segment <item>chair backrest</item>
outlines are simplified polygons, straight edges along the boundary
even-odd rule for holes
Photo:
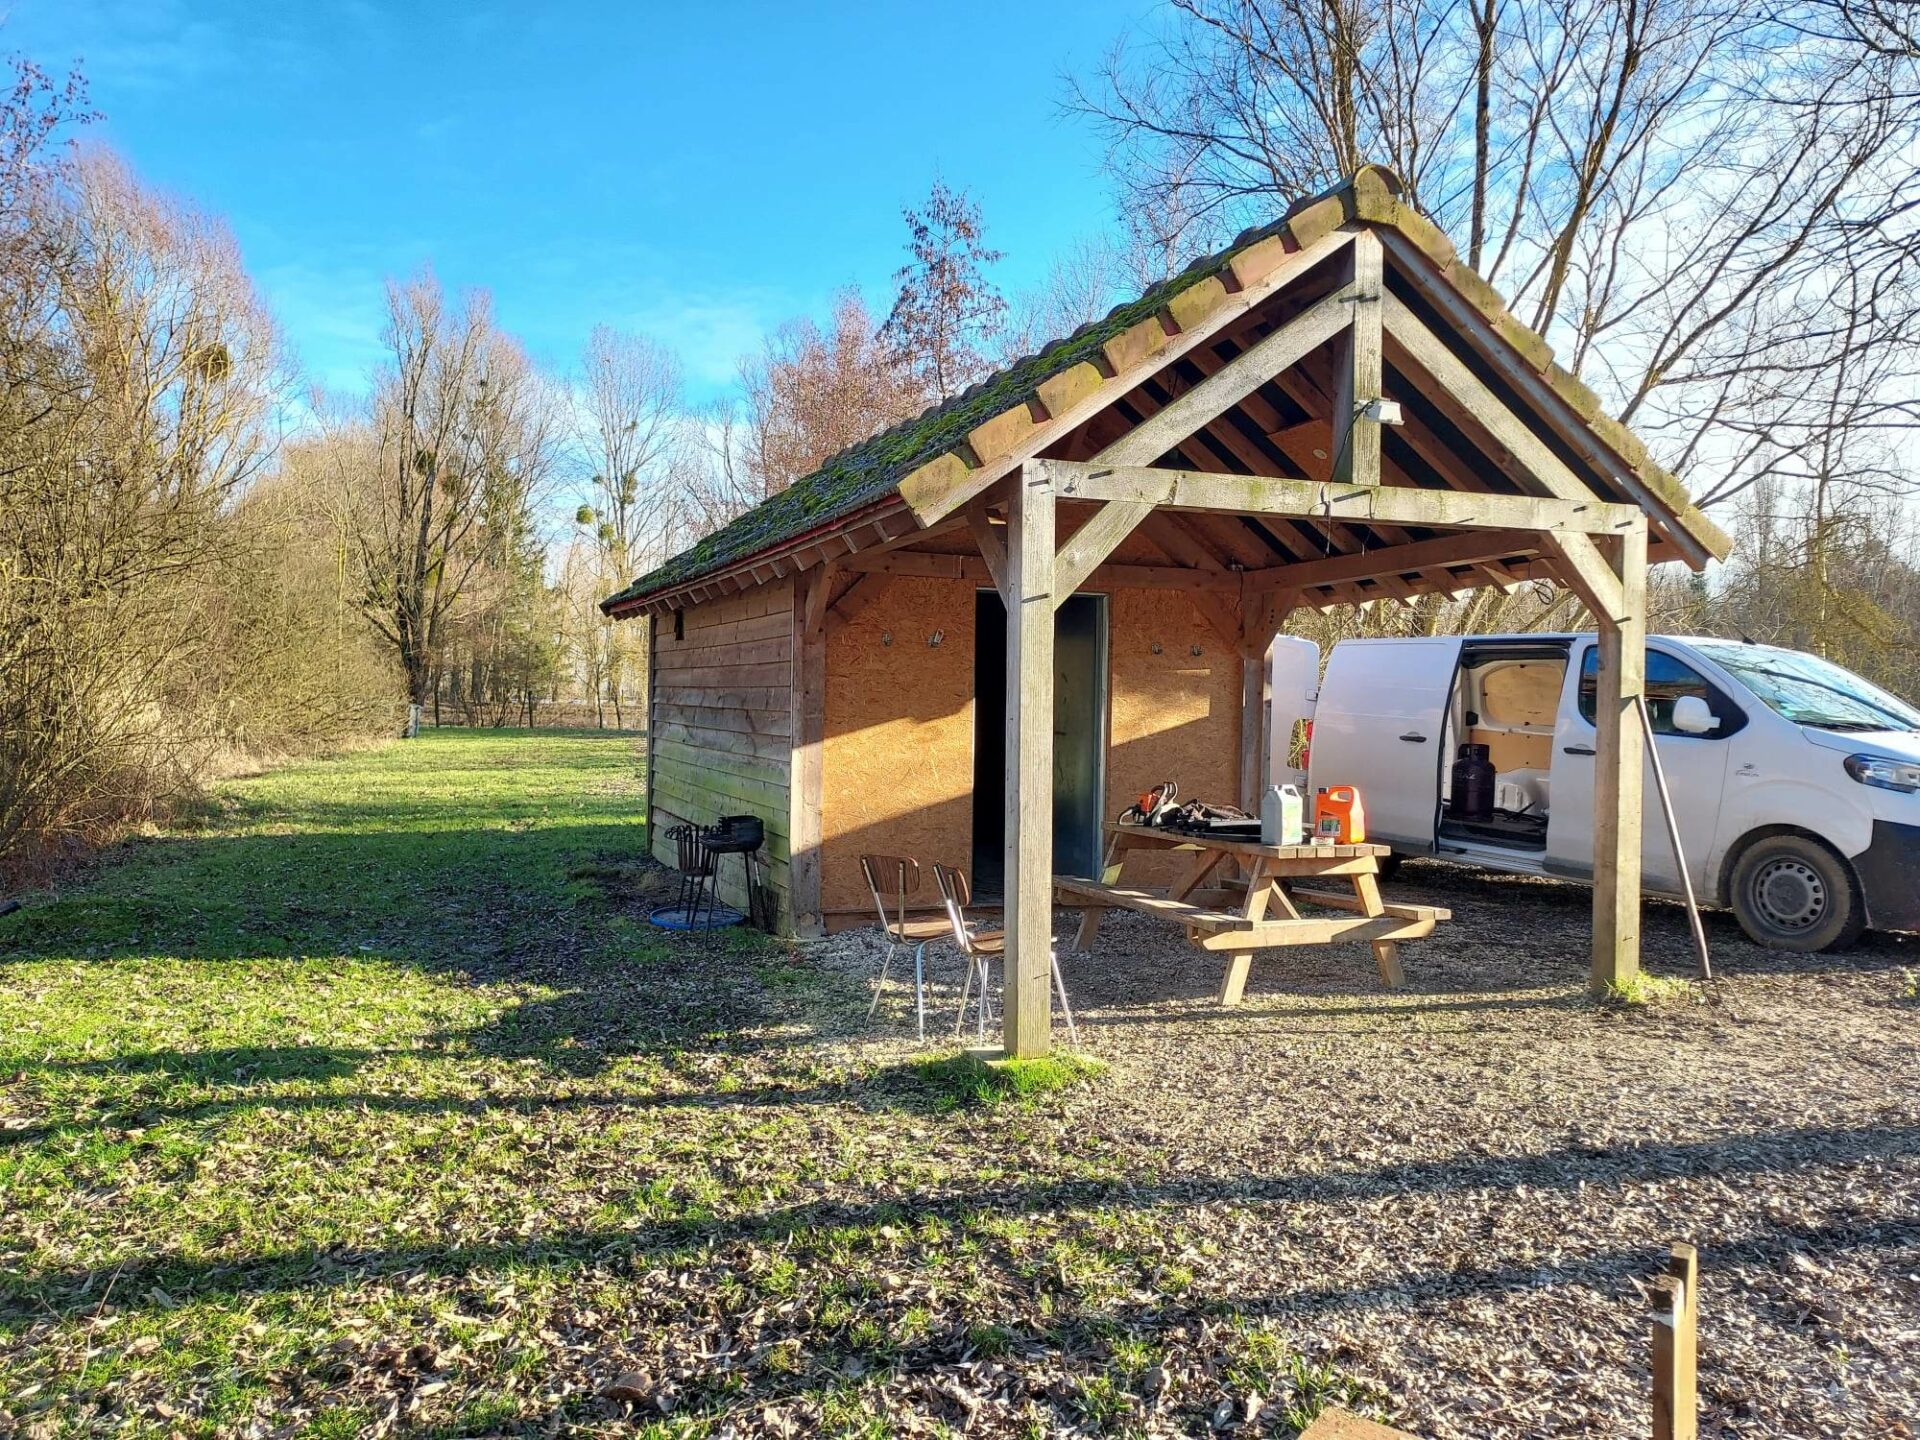
[[[883,928],[893,935],[906,924],[907,898],[920,890],[921,874],[919,863],[912,858],[881,855],[861,855],[860,860],[862,871],[873,897]],[[893,901],[893,913],[889,915],[888,900]]]
[[[969,882],[965,874],[956,868],[935,861],[933,868],[935,880],[941,894],[954,934],[955,942],[964,953],[973,954],[974,946],[966,924],[965,909],[971,899]]]

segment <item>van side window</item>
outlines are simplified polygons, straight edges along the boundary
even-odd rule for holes
[[[1722,724],[1709,738],[1722,739],[1745,726],[1745,714],[1695,670],[1675,657],[1650,649],[1646,653],[1646,701],[1656,735],[1686,735],[1673,727],[1671,719],[1675,701],[1690,694],[1704,700]],[[1581,716],[1590,723],[1595,722],[1599,647],[1588,646],[1582,664],[1578,703]]]

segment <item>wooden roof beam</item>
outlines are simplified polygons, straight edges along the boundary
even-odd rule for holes
[[[1404,236],[1387,227],[1380,232],[1397,275],[1403,278],[1457,330],[1519,396],[1595,473],[1628,492],[1643,509],[1653,514],[1658,531],[1697,569],[1715,555],[1715,541],[1723,552],[1731,547],[1722,531],[1695,508],[1679,483],[1653,465],[1636,436],[1604,413],[1589,389],[1553,364],[1548,350],[1543,361],[1556,380],[1537,372],[1511,348],[1511,333],[1436,271],[1433,260]],[[1635,454],[1623,454],[1593,432],[1597,425]],[[1635,467],[1643,462],[1655,473],[1642,475]],[[1578,405],[1561,393],[1562,388],[1576,394]],[[1545,347],[1530,331],[1523,338]],[[1482,339],[1490,329],[1500,338]]]
[[[1464,494],[1459,491],[1392,486],[1356,486],[1143,467],[1040,460],[1027,462],[1029,467],[1045,467],[1062,498],[1150,503],[1164,509],[1251,515],[1278,515],[1452,528],[1506,529],[1575,536],[1625,534],[1645,521],[1637,506],[1542,497]]]

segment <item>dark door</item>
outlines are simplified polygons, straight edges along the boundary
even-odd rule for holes
[[[1099,867],[1106,739],[1106,596],[1073,595],[1056,611],[1053,847],[1055,873],[1095,876]],[[1005,611],[997,591],[983,590],[977,595],[975,751],[973,797],[973,876],[976,893],[995,896],[1002,894],[1005,832]]]

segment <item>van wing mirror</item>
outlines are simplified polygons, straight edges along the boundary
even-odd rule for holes
[[[1704,699],[1694,695],[1687,695],[1676,698],[1671,714],[1671,724],[1675,731],[1690,735],[1706,735],[1720,728],[1721,721]]]

